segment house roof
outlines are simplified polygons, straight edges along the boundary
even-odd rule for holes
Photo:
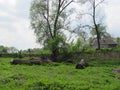
[[[110,38],[104,38],[100,40],[100,44],[103,45],[108,45],[113,44],[117,45],[117,42],[116,42]],[[97,40],[94,40],[93,45],[97,45]]]

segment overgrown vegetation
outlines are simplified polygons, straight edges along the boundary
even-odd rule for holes
[[[0,46],[0,90],[119,90],[120,86],[120,73],[114,72],[115,69],[120,68],[120,38],[114,39],[110,34],[106,32],[106,27],[103,23],[97,22],[96,15],[96,8],[105,0],[98,0],[97,2],[94,0],[89,0],[79,1],[81,5],[90,2],[92,7],[92,14],[87,13],[92,16],[93,25],[92,26],[88,25],[78,26],[77,25],[73,28],[72,18],[72,14],[76,15],[75,14],[75,8],[70,8],[69,6],[74,3],[75,4],[79,3],[72,0],[33,0],[31,4],[30,13],[31,23],[32,29],[33,29],[38,41],[44,47],[40,49],[38,48],[23,50],[18,50],[14,47]],[[34,58],[39,57],[38,59],[33,59],[34,61],[24,63],[20,65],[11,65],[10,62],[13,58],[23,60],[29,60],[34,57]],[[82,58],[86,60],[91,65],[83,69],[75,69],[76,63],[78,63]],[[100,39],[105,41],[106,37],[117,42],[107,44],[101,48],[100,43]],[[39,59],[44,60],[44,62],[38,64],[36,63]],[[95,41],[97,38],[97,48],[95,48],[93,44]],[[45,58],[48,59],[49,63],[45,62]],[[86,26],[90,28],[85,29]],[[99,48],[100,50],[95,51]]]
[[[0,67],[1,65],[0,72],[1,70],[0,77],[0,89],[3,90],[119,90],[120,86],[119,84],[120,82],[119,78],[118,80],[119,74],[114,73],[113,70],[117,68],[120,68],[120,59],[101,60],[94,60],[88,61],[90,65],[90,67],[88,67],[83,70],[75,69],[75,64],[59,63],[53,63],[39,66],[39,65],[28,66],[26,65],[10,65],[9,61],[10,63],[11,58],[0,58]]]

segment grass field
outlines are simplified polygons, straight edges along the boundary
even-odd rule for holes
[[[45,65],[37,66],[39,65],[26,66],[28,65],[10,65],[9,61],[10,63],[11,58],[0,58],[0,90],[120,90],[120,81],[118,78],[120,75],[113,72],[113,69],[118,68],[120,68],[120,59],[110,60],[95,60],[89,61],[89,62],[91,66],[86,68],[82,70],[78,69],[75,69],[75,64],[57,63],[53,63]]]

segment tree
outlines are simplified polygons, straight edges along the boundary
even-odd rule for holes
[[[17,53],[19,51],[14,47],[8,47],[8,53]]]
[[[111,37],[111,35],[106,31],[106,27],[104,25],[98,24],[97,25],[99,33],[99,39],[106,38],[107,37]],[[92,27],[92,28],[91,32],[90,32],[93,38],[94,40],[95,38],[95,37],[97,34],[95,28],[96,27]]]
[[[120,47],[120,37],[117,37],[116,40],[118,45],[116,46]]]
[[[98,48],[97,48],[99,51],[100,47],[100,38],[99,27],[96,21],[96,8],[105,0],[100,0],[100,1],[96,3],[96,0],[90,0],[90,2],[92,6],[92,14],[91,14],[93,21],[94,27],[96,32],[97,38]]]
[[[84,52],[85,48],[86,49],[88,42],[88,34],[83,30],[80,29],[82,28],[78,28],[78,30],[74,31],[76,35],[77,33],[78,38],[77,43],[81,42],[81,46],[80,46]]]
[[[56,57],[59,52],[59,47],[62,45],[64,45],[65,39],[65,34],[64,36],[63,30],[64,30],[68,27],[68,23],[66,23],[67,17],[67,12],[66,14],[65,9],[74,1],[72,0],[33,0],[32,4],[31,5],[30,14],[31,22],[32,30],[33,28],[37,38],[37,41],[43,45],[48,47],[51,51],[54,58]]]
[[[97,11],[98,9],[99,11],[101,4],[106,0],[81,0],[83,1],[79,0],[77,0],[81,3],[82,1],[82,4],[88,5],[86,6],[87,8],[85,9],[87,12],[87,13],[83,11],[82,10],[82,14],[80,11],[79,15],[83,17],[85,17],[83,18],[84,20],[83,19],[84,22],[80,24],[80,26],[78,27],[82,28],[86,28],[90,30],[92,29],[93,30],[94,29],[96,35],[98,46],[97,50],[101,49],[100,48],[100,37],[99,33],[100,35],[99,29],[100,31],[99,26],[100,25],[102,24],[103,16],[101,19],[100,16],[101,18],[100,14],[98,19],[97,16],[98,18]],[[91,24],[90,20],[89,22],[90,18],[92,19],[92,26]],[[89,6],[91,8],[87,9]],[[88,15],[91,17],[86,16],[88,17],[85,16]],[[85,21],[87,19],[89,20]],[[97,20],[100,19],[100,21]],[[86,18],[85,20],[84,18],[85,18]],[[87,24],[88,23],[90,24]]]
[[[0,54],[13,53],[19,52],[18,51],[15,47],[10,47],[0,46]]]
[[[92,12],[90,13],[86,13],[88,14],[92,17],[93,25],[94,30],[96,31],[97,39],[98,46],[97,50],[101,49],[100,48],[100,37],[99,26],[100,22],[97,22],[96,16],[97,18],[96,12],[96,8],[97,10],[98,6],[102,5],[100,4],[102,3],[106,0],[86,0],[88,3],[89,1],[89,3],[91,7]]]
[[[3,50],[4,46],[0,46],[0,54],[4,53],[3,52]]]
[[[0,46],[0,54],[7,54],[8,52],[8,47],[2,46]]]

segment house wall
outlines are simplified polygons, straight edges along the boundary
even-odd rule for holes
[[[118,45],[116,44],[110,44],[107,46],[112,47],[116,47]]]

